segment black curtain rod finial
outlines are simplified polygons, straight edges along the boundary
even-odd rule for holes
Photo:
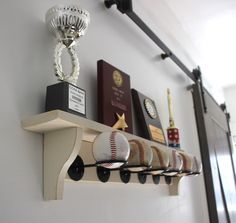
[[[112,6],[112,5],[116,4],[117,6],[117,8],[120,12],[125,13],[132,12],[133,10],[132,4],[132,0],[105,0],[104,3],[107,8],[111,8]]]

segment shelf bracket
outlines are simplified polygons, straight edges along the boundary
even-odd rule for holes
[[[169,194],[172,196],[178,196],[179,194],[179,190],[180,180],[183,178],[181,177],[173,177],[171,181],[172,181],[170,185],[169,186]]]
[[[44,135],[44,200],[60,200],[63,198],[64,180],[66,177],[67,171],[70,166],[76,158],[79,152],[81,146],[83,129],[78,127],[73,127],[69,128],[66,128],[54,131],[45,132]]]

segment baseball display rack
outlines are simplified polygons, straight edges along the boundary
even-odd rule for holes
[[[44,200],[61,200],[63,197],[63,189],[65,181],[92,182],[96,182],[100,183],[109,182],[109,183],[116,182],[118,183],[165,184],[169,187],[169,195],[178,195],[178,188],[180,179],[188,174],[180,174],[173,176],[168,171],[157,175],[153,175],[151,166],[146,167],[145,171],[137,172],[131,170],[137,166],[130,166],[127,162],[120,160],[107,160],[99,162],[96,162],[94,158],[92,149],[95,137],[104,132],[112,132],[114,129],[94,121],[59,110],[54,110],[29,117],[22,121],[22,126],[25,130],[37,133],[43,134],[43,145],[44,149],[43,168]],[[157,147],[170,152],[174,154],[175,150],[171,149],[164,145],[151,141],[142,138],[125,132],[121,132],[129,140],[140,140],[145,142],[153,147]],[[111,169],[105,168],[104,162],[112,164],[113,162],[121,164],[119,168]],[[193,175],[198,175],[200,171],[190,173]]]
[[[138,168],[142,166],[138,165],[136,166],[132,165],[128,165],[127,162],[116,160],[108,160],[100,162],[97,162],[93,164],[84,164],[83,159],[78,155],[75,160],[71,165],[68,170],[68,174],[71,179],[75,181],[83,180],[82,179],[86,168],[96,167],[96,171],[98,179],[102,182],[104,183],[108,182],[111,174],[111,171],[118,171],[120,176],[120,181],[124,183],[129,183],[131,178],[131,174],[137,174],[139,183],[144,184],[146,183],[147,177],[148,175],[152,175],[153,183],[155,184],[159,184],[160,182],[160,176],[164,176],[165,180],[166,184],[170,184],[171,180],[170,176],[165,176],[163,174],[153,175],[147,170],[151,170],[151,165],[149,168],[148,166],[146,171],[132,171],[132,172],[128,169],[133,168]],[[102,166],[103,164],[112,163],[116,163],[119,162],[123,164],[121,167],[112,169],[106,168]]]

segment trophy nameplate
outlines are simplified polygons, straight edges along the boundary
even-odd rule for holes
[[[46,100],[46,111],[58,109],[62,110],[78,115],[86,117],[86,95],[84,90],[76,86],[79,74],[79,60],[76,51],[75,46],[79,38],[84,35],[90,21],[90,17],[88,12],[86,10],[82,9],[75,5],[56,5],[48,10],[46,14],[46,23],[49,30],[53,33],[56,38],[57,42],[54,52],[54,71],[59,81],[62,82],[47,87]],[[69,75],[65,73],[62,68],[61,57],[63,50],[67,50],[69,55],[71,59],[72,71]]]
[[[132,133],[132,121],[131,100],[130,79],[129,75],[125,73],[113,66],[102,60],[97,61],[97,73],[98,95],[98,120],[99,122],[117,129],[123,130],[127,132]]]
[[[161,143],[165,145],[166,145],[166,141],[164,133],[158,113],[154,101],[134,89],[131,90],[131,91],[137,118],[138,120],[138,125],[141,136],[147,139]]]
[[[46,111],[48,111],[58,109],[78,115],[86,117],[86,91],[78,87],[67,82],[61,82],[56,84],[47,87],[46,100]]]

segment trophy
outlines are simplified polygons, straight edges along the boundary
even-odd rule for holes
[[[168,146],[171,147],[178,149],[180,148],[179,131],[179,129],[175,127],[173,115],[172,106],[172,102],[171,98],[170,89],[167,89],[167,98],[168,102],[169,120],[169,127],[167,128],[168,142]]]
[[[141,131],[140,132],[140,136],[141,136],[147,139],[158,142],[162,144],[166,145],[166,141],[160,118],[157,109],[153,100],[134,89],[131,89],[134,106],[136,113],[138,124]]]
[[[103,60],[99,60],[97,63],[97,71],[98,109],[98,120],[99,122],[117,129],[132,133],[133,130],[132,125],[131,91],[130,88],[130,76],[124,72]]]
[[[46,111],[54,110],[55,109],[59,109],[82,116],[86,116],[86,99],[84,90],[76,86],[79,74],[79,68],[80,70],[78,55],[77,57],[75,46],[79,38],[84,35],[90,21],[90,17],[88,12],[74,5],[58,5],[49,9],[46,14],[46,24],[49,30],[53,33],[56,38],[57,42],[54,52],[54,71],[59,81],[62,82],[47,87],[46,100]],[[62,52],[66,49],[71,59],[72,71],[69,75],[65,73],[62,68],[61,58]]]

